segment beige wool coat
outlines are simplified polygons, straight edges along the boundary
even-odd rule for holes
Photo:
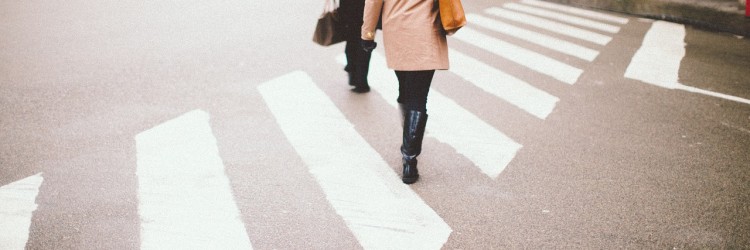
[[[401,71],[436,70],[449,68],[448,49],[446,36],[439,18],[439,10],[437,1],[433,0],[366,0],[365,4],[361,39],[366,40],[375,40],[376,28],[382,9],[382,24],[383,46],[385,50],[387,64],[389,68]]]

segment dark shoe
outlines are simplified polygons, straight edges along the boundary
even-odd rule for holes
[[[417,166],[417,161],[416,157],[421,153],[422,142],[424,136],[427,118],[427,114],[413,110],[404,111],[403,140],[401,148],[403,167],[402,181],[406,184],[411,184],[416,182],[419,177]]]
[[[366,93],[370,91],[370,89],[367,77],[368,77],[369,67],[366,63],[365,65],[354,65],[350,71],[349,78],[349,84],[355,87],[351,90],[356,93]]]
[[[356,86],[350,91],[361,94],[362,93],[366,93],[370,91],[371,90],[369,86],[370,85],[360,85]]]

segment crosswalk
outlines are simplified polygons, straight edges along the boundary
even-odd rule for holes
[[[307,72],[292,71],[260,85],[257,89],[287,140],[294,148],[325,195],[330,204],[362,246],[367,249],[439,249],[447,242],[452,231],[451,226],[410,188],[401,183],[397,174],[347,119]],[[141,249],[252,249],[252,242],[243,223],[220,156],[209,120],[211,114],[201,110],[195,110],[134,136],[137,147],[137,167]],[[628,22],[627,18],[535,0],[520,0],[485,9],[478,13],[466,13],[470,24],[451,37],[451,41],[474,47],[514,63],[543,80],[568,86],[578,82],[584,70],[575,66],[596,61],[600,52]],[[429,109],[431,114],[426,136],[445,144],[470,161],[490,180],[497,179],[523,149],[523,145],[453,100],[451,94],[434,89],[430,93]],[[463,51],[450,49],[451,74],[543,122],[553,112],[560,99],[536,83],[523,80]],[[42,177],[38,175],[0,188],[0,200],[15,199],[16,203],[0,202],[0,244],[3,249],[23,249],[28,236],[28,229]],[[386,68],[384,56],[377,51],[373,54],[369,80],[374,94],[396,109],[397,81],[392,71]],[[534,51],[512,42],[499,39],[499,35],[511,37],[546,48],[545,52]],[[345,65],[345,56],[337,55],[333,60]]]
[[[210,117],[206,112],[195,110],[139,134],[135,137],[137,150],[138,199],[140,200],[138,210],[141,220],[141,249],[252,249],[233,196],[215,140],[209,124]]]
[[[456,151],[469,159],[488,176],[493,178],[497,177],[513,158],[521,147],[518,143],[457,104],[438,90],[432,89],[429,95],[430,124],[427,128],[425,136],[434,138],[453,147]],[[372,75],[370,82],[371,87],[383,97],[394,109],[398,107],[396,100],[398,95],[398,89],[393,87],[397,80],[393,72],[385,67],[385,58],[374,51],[372,58],[370,71]],[[344,55],[339,55],[339,62],[343,64],[345,60]]]
[[[399,179],[377,152],[355,131],[354,127],[304,72],[294,72],[258,86],[259,90],[291,144],[292,144],[322,188],[331,204],[357,238],[362,246],[367,249],[438,249],[446,242],[451,231],[450,227],[409,188],[401,184]]]

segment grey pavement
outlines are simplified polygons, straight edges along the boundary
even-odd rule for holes
[[[545,0],[545,1],[561,3],[576,6],[611,11],[649,18],[663,20],[691,25],[708,30],[727,32],[739,35],[746,36],[750,36],[750,18],[746,16],[746,8],[741,1],[735,0],[618,0],[614,1],[610,0]]]

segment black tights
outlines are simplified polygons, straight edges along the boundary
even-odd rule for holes
[[[425,70],[423,71],[395,71],[397,77],[399,82],[399,94],[397,102],[403,105],[406,110],[414,110],[426,113],[426,109],[427,97],[435,70]]]

